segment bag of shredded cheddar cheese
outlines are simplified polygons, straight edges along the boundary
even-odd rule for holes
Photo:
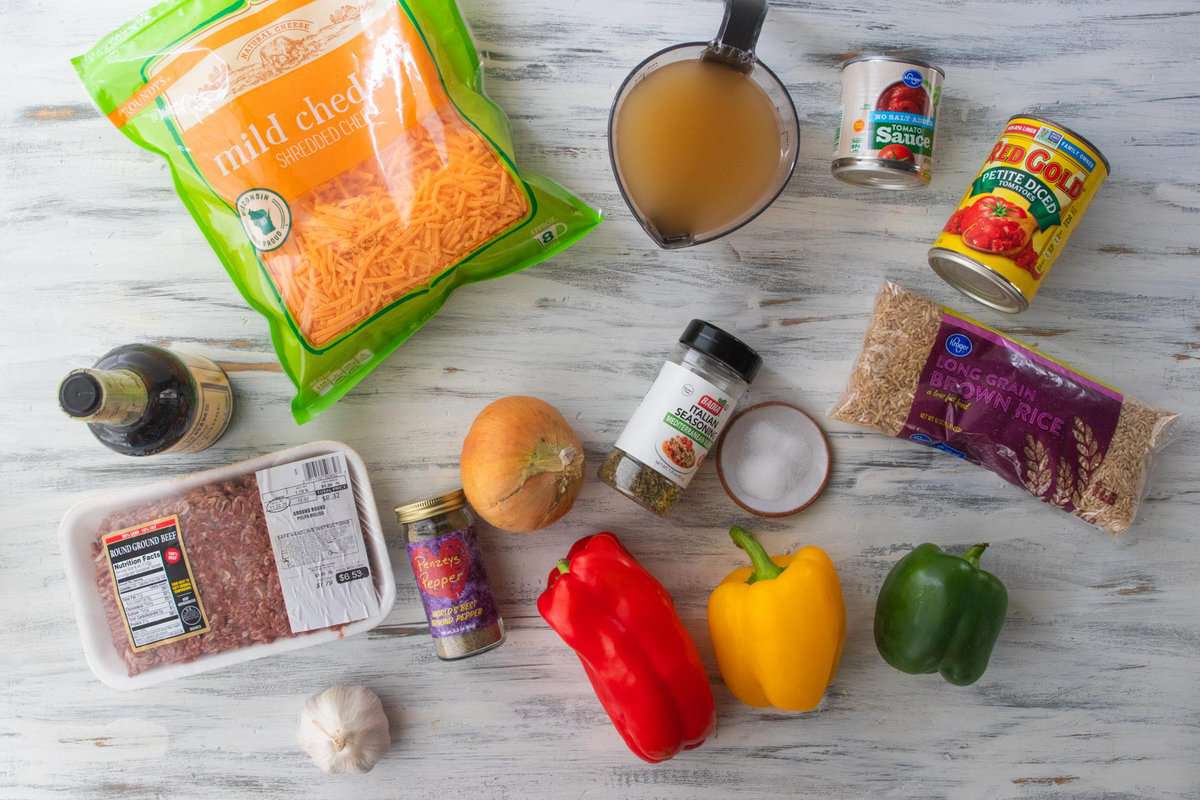
[[[176,0],[162,4],[111,34],[73,63],[99,108],[130,140],[166,158],[180,196],[248,303],[268,318],[275,350],[298,391],[291,406],[296,420],[303,423],[331,405],[435,314],[455,287],[528,267],[566,248],[601,221],[599,215],[563,188],[542,177],[517,171],[508,119],[482,92],[480,60],[453,0]]]

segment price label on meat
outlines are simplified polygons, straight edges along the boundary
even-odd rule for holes
[[[340,452],[257,471],[256,478],[291,628],[294,633],[344,624],[369,617],[378,610],[379,598],[373,582],[347,461]]]
[[[102,536],[103,548],[108,561],[121,617],[125,624],[132,650],[138,652],[206,632],[209,626],[185,552],[178,517],[170,516]]]

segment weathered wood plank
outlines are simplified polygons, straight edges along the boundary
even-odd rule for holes
[[[821,414],[841,391],[880,280],[891,277],[1003,328],[1145,399],[1196,417],[1200,410],[1200,243],[1200,99],[1193,74],[1200,14],[1185,0],[1013,3],[774,1],[759,53],[789,86],[803,123],[799,170],[783,196],[749,228],[710,246],[671,254],[654,249],[624,209],[609,170],[605,133],[608,106],[623,75],[646,54],[669,43],[710,37],[720,4],[701,0],[561,4],[545,0],[463,1],[487,66],[487,89],[512,116],[521,166],[553,176],[605,210],[609,221],[554,263],[458,292],[439,316],[336,408],[302,429],[290,422],[288,380],[277,369],[264,322],[246,307],[175,196],[162,161],[125,141],[92,107],[66,61],[142,8],[145,0],[113,0],[72,6],[0,2],[0,59],[12,79],[0,82],[0,276],[0,360],[7,380],[0,398],[0,613],[0,798],[318,797],[696,797],[1189,798],[1200,796],[1200,698],[1194,673],[1200,650],[1200,555],[1196,541],[1200,438],[1189,418],[1159,463],[1139,527],[1115,541],[1030,500],[995,477],[924,450],[830,422],[835,471],[826,495],[800,518],[752,521],[725,499],[710,467],[688,491],[693,502],[667,522],[649,517],[593,479],[566,520],[532,537],[489,532],[484,543],[511,639],[481,658],[445,665],[433,656],[416,592],[397,547],[398,601],[386,624],[372,634],[131,694],[112,693],[90,676],[81,654],[53,529],[77,496],[194,471],[317,438],[343,439],[368,460],[381,509],[454,485],[460,440],[475,413],[498,394],[534,393],[557,405],[581,432],[593,469],[607,451],[687,320],[700,315],[733,329],[761,350],[768,363],[752,397],[788,399]],[[701,749],[652,768],[628,755],[598,706],[577,662],[538,618],[533,604],[549,567],[578,535],[612,528],[670,589],[705,658],[719,703],[719,733]],[[1018,318],[999,317],[958,297],[925,268],[924,252],[1006,117],[1028,107],[1062,118],[1104,147],[1115,169],[1032,310]],[[738,560],[724,533],[731,522],[752,524],[774,551],[816,542],[832,553],[842,577],[850,622],[843,667],[820,711],[800,716],[741,707],[719,683],[704,620],[707,592]],[[240,403],[232,428],[217,448],[195,456],[142,462],[113,456],[57,414],[52,392],[63,372],[126,340],[207,351],[230,370]],[[876,655],[870,629],[875,592],[891,564],[917,542],[963,543],[990,540],[989,565],[1010,587],[1011,613],[988,675],[967,690],[893,672]],[[918,52],[948,69],[934,181],[926,191],[889,194],[841,186],[827,172],[839,95],[838,63],[853,52]],[[302,698],[337,682],[365,682],[385,699],[397,745],[370,776],[325,780],[293,744]]]

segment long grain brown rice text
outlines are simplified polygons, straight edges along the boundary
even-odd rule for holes
[[[886,283],[878,296],[862,349],[844,393],[830,413],[830,418],[870,428],[897,437],[905,428],[924,366],[928,360],[946,309],[893,283]],[[1154,453],[1165,443],[1168,431],[1179,415],[1150,407],[1131,397],[1124,395],[1116,427],[1105,455],[1084,486],[1077,488],[1073,514],[1111,533],[1121,533],[1130,528],[1144,494]],[[1027,484],[1031,492],[1037,496],[1036,486]]]

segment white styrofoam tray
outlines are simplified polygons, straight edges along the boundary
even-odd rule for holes
[[[125,490],[94,494],[76,503],[64,516],[59,527],[59,537],[80,637],[87,662],[97,677],[108,686],[124,690],[144,687],[262,657],[308,647],[346,637],[372,629],[383,621],[392,608],[396,595],[394,575],[367,470],[359,454],[343,443],[321,440],[218,468]],[[192,662],[155,667],[132,677],[113,643],[96,582],[92,546],[101,533],[100,524],[107,514],[163,498],[177,496],[200,486],[300,460],[334,453],[343,453],[348,463],[363,535],[370,554],[374,582],[379,596],[379,612],[368,618],[347,624],[340,630],[326,629],[200,657]]]

